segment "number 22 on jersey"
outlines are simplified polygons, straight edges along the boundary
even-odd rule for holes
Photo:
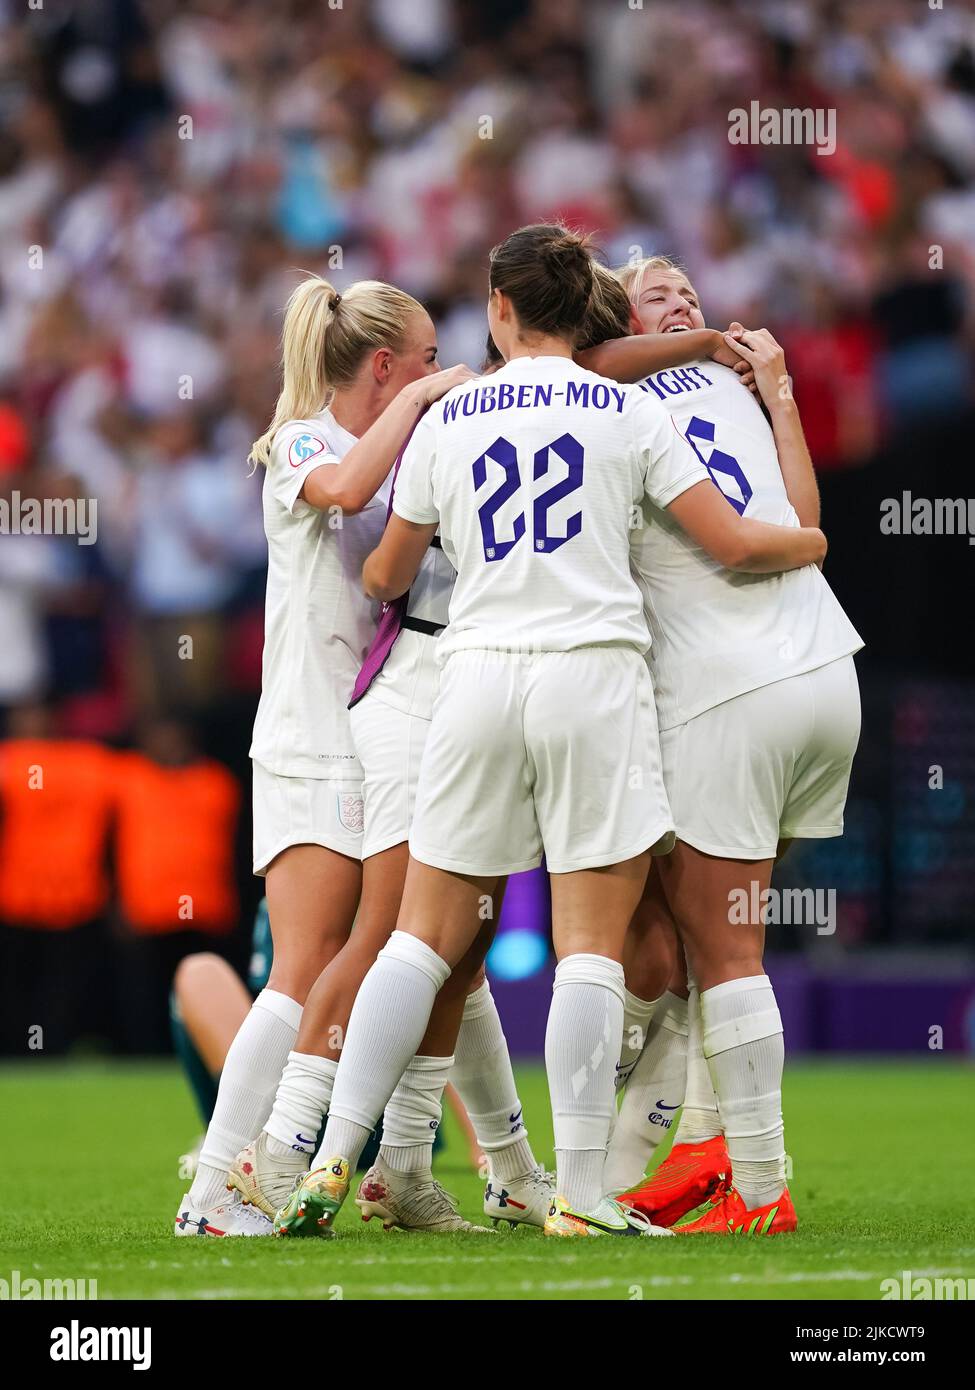
[[[549,510],[556,503],[583,487],[584,451],[580,443],[570,434],[564,434],[535,452],[532,464],[532,479],[536,482],[548,474],[552,453],[568,468],[567,476],[534,498],[531,504],[533,549],[537,552],[549,555],[582,531],[582,511],[576,512],[567,519],[564,535],[552,535],[549,529]],[[521,468],[515,446],[503,437],[499,437],[473,462],[472,471],[475,495],[486,486],[489,460],[500,466],[504,475],[498,485],[478,506],[477,512],[480,525],[485,561],[492,562],[502,560],[525,536],[527,526],[524,506],[514,519],[510,539],[498,539],[495,524],[498,511],[522,490]]]

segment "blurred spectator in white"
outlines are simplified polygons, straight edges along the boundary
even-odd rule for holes
[[[237,577],[233,541],[241,497],[227,470],[206,446],[199,418],[185,410],[156,418],[147,429],[135,492],[131,571],[132,596],[138,612],[144,617],[145,645],[136,677],[144,702],[166,708],[201,705],[221,690],[223,650],[221,612],[234,592]]]
[[[301,270],[324,273],[340,287],[359,277],[387,277],[427,301],[437,322],[443,363],[482,361],[487,252],[517,223],[560,215],[595,232],[611,264],[662,251],[684,261],[713,323],[736,317],[769,325],[785,344],[819,468],[857,467],[901,431],[971,409],[975,315],[975,9],[958,3],[935,12],[913,0],[863,0],[855,6],[808,0],[689,0],[678,6],[606,0],[364,0],[334,8],[322,0],[48,0],[41,9],[7,6],[0,15],[0,452],[74,485],[99,503],[99,542],[84,557],[57,550],[57,601],[47,598],[44,537],[25,558],[0,558],[5,664],[25,690],[76,670],[86,691],[101,652],[104,718],[124,719],[128,703],[175,697],[218,710],[228,688],[252,692],[259,680],[263,556],[258,477],[248,477],[246,454],[274,405],[282,307]],[[730,145],[728,112],[750,104],[835,111],[836,152],[825,158],[806,145]],[[69,638],[69,615],[87,615],[84,652]],[[172,634],[196,635],[193,661],[179,661]]]

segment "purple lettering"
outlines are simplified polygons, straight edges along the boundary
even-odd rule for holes
[[[589,390],[589,386],[587,382],[579,383],[570,381],[567,385],[566,400],[567,407],[577,403],[583,406],[588,406]]]

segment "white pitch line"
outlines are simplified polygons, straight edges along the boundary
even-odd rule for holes
[[[725,1277],[661,1276],[633,1278],[631,1274],[614,1278],[607,1275],[597,1279],[551,1280],[525,1280],[507,1286],[510,1290],[525,1293],[537,1292],[579,1292],[617,1287],[628,1290],[634,1283],[651,1288],[685,1287],[698,1284],[747,1284],[766,1287],[814,1282],[855,1282],[878,1281],[891,1277],[890,1273],[843,1270],[824,1272],[794,1272],[771,1278],[733,1274]],[[330,1284],[302,1284],[302,1297],[327,1301],[360,1301],[397,1295],[415,1298],[436,1295],[470,1294],[471,1285],[451,1283],[434,1284],[394,1283],[371,1284],[366,1295],[347,1300],[331,1299],[330,1294],[343,1282],[339,1274]],[[252,1287],[222,1286],[210,1289],[155,1290],[144,1298],[151,1301],[191,1298],[214,1301],[253,1297]],[[966,1271],[949,1268],[933,1268],[923,1271],[924,1276],[963,1277]],[[113,1301],[109,1294],[98,1301]],[[294,1298],[293,1294],[283,1293],[281,1298]]]

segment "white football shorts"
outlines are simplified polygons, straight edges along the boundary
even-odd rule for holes
[[[841,836],[852,763],[859,739],[861,716],[858,684],[853,656],[847,656],[819,668],[760,687],[718,705],[660,735],[665,784],[674,815],[678,838],[704,853],[724,858],[755,860],[774,858],[779,840]]]
[[[420,861],[455,873],[489,877],[511,874],[538,866],[544,852],[549,872],[564,873],[622,862],[652,847],[661,854],[673,848],[673,822],[663,783],[652,685],[644,658],[630,647],[596,646],[529,656],[482,650],[460,650],[446,660],[421,769],[410,841],[411,854]]]
[[[285,849],[298,844],[318,844],[357,860],[362,857],[363,797],[361,776],[348,779],[316,779],[277,775],[258,762],[253,760],[253,873],[263,877],[272,860]]]
[[[361,851],[362,860],[408,840],[413,816],[421,761],[431,721],[384,703],[370,690],[350,711],[351,726],[357,755],[363,769],[364,828]]]

